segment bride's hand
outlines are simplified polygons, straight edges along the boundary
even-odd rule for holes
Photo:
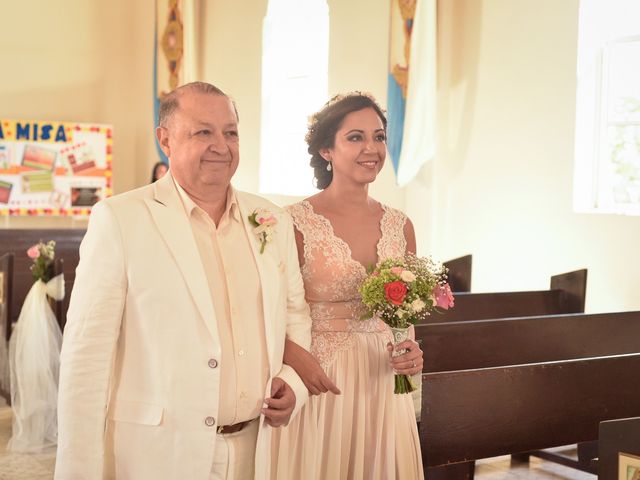
[[[341,393],[337,387],[327,376],[316,360],[309,352],[292,341],[286,340],[283,362],[292,367],[301,378],[311,395],[318,395],[329,391],[335,394]]]
[[[393,352],[394,346],[390,343],[387,344],[387,348],[391,357],[391,366],[396,374],[414,375],[422,371],[423,363],[423,353],[418,343],[410,339],[402,342],[395,346],[396,350],[400,351],[406,348],[407,352],[396,357],[391,356]]]

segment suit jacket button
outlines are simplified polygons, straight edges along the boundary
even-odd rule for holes
[[[217,367],[218,365],[218,364],[217,360],[213,359],[209,359],[208,364],[209,367],[213,369]]]
[[[209,416],[205,418],[205,425],[209,427],[211,427],[215,425],[215,421],[214,417],[210,416]]]

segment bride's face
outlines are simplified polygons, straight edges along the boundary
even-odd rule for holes
[[[333,182],[350,181],[358,183],[370,183],[374,181],[384,164],[386,153],[386,134],[381,120],[373,108],[366,108],[348,114],[344,119],[341,127],[336,133],[333,148],[327,149],[321,153],[325,159],[330,158],[332,163],[333,173]]]

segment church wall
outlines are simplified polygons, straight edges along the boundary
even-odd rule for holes
[[[588,267],[587,310],[592,312],[639,309],[640,261],[637,250],[640,239],[640,223],[637,217],[574,213],[572,205],[578,0],[451,0],[440,3],[439,64],[438,154],[435,162],[421,172],[420,177],[407,191],[407,206],[425,239],[426,249],[441,258],[450,258],[469,253],[473,254],[473,291],[523,290],[548,288],[550,275]],[[427,199],[427,209],[419,208],[417,198]]]
[[[547,288],[550,275],[584,267],[589,269],[587,310],[596,311],[640,308],[634,286],[640,284],[640,262],[634,252],[640,238],[640,224],[635,217],[577,214],[572,209],[572,197],[578,0],[448,0],[438,2],[438,150],[435,160],[424,167],[416,180],[404,189],[395,185],[390,162],[370,191],[375,198],[406,210],[414,221],[420,253],[430,253],[443,260],[469,253],[474,255],[473,289],[479,291]],[[156,158],[152,124],[152,90],[153,16],[150,2],[61,0],[6,3],[2,15],[6,20],[0,32],[0,61],[3,76],[0,91],[0,116],[14,118],[108,123],[114,125],[114,189],[116,194],[145,184]],[[257,191],[260,124],[260,41],[267,0],[233,0],[208,0],[202,4],[199,76],[217,84],[235,97],[241,114],[241,163],[234,182],[241,189]],[[329,0],[331,19],[329,95],[356,89],[370,91],[386,106],[388,4],[387,0]],[[66,218],[12,218],[0,219],[0,228],[84,226],[85,222]],[[293,197],[271,197],[280,205],[298,200]]]

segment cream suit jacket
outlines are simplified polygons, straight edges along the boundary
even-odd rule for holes
[[[61,357],[58,416],[59,434],[55,479],[68,480],[113,478],[139,480],[208,480],[217,439],[215,422],[221,390],[219,368],[221,353],[215,315],[207,280],[187,216],[169,174],[156,183],[97,203],[93,209],[87,233],[80,247],[80,259],[70,304]],[[308,349],[311,323],[298,262],[291,218],[283,210],[263,198],[237,191],[238,206],[249,237],[261,280],[267,349],[271,376],[264,396],[269,398],[271,378],[278,376],[287,382],[297,395],[294,416],[308,397],[304,384],[291,368],[282,364],[285,336]],[[273,239],[260,255],[260,244],[247,218],[255,208],[268,208],[279,219]],[[271,429],[261,417],[256,453],[255,478],[266,478],[269,471]]]

